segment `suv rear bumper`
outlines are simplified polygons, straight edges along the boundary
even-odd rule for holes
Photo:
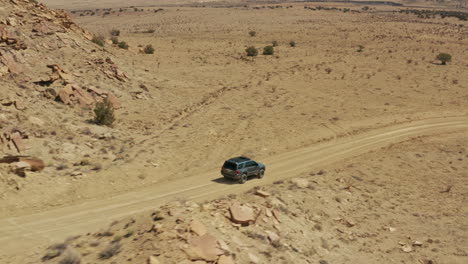
[[[221,173],[224,177],[237,180],[240,178],[241,174],[233,175],[228,174],[223,172],[222,170]]]

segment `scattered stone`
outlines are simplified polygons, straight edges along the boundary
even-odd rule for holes
[[[161,263],[158,259],[158,258],[154,256],[150,256],[148,259],[148,264],[161,264]]]
[[[415,240],[417,241],[413,241],[412,245],[415,246],[421,246],[424,244],[422,242]]]
[[[217,264],[234,264],[234,261],[231,256],[222,255],[218,260]]]
[[[29,122],[35,125],[40,126],[42,126],[46,123],[41,119],[33,116],[29,116],[28,118]]]
[[[267,236],[271,243],[272,242],[279,241],[280,237],[274,232],[270,231],[266,231]]]
[[[409,253],[413,251],[412,247],[410,246],[412,245],[406,245],[408,244],[404,245],[401,247],[401,250],[406,253]]]
[[[290,181],[298,187],[301,188],[305,188],[309,187],[309,183],[310,184],[308,180],[307,179],[299,178],[295,178]]]
[[[190,226],[190,230],[199,236],[202,236],[206,234],[207,232],[207,230],[205,226],[199,220],[195,219],[191,222]]]
[[[191,260],[200,260],[213,261],[217,260],[220,255],[224,254],[223,250],[218,247],[218,243],[216,238],[208,234],[204,234],[206,235],[193,237],[188,240],[189,248],[185,249],[184,250]]]
[[[236,204],[235,204],[230,207],[230,215],[231,220],[235,223],[244,225],[248,225],[254,222],[255,222],[255,215],[254,210],[250,207],[244,205]]]
[[[265,197],[265,198],[270,196],[271,194],[267,192],[261,190],[258,190],[254,193],[257,195],[262,196],[260,197]]]
[[[255,264],[260,263],[260,261],[259,257],[255,255],[252,253],[248,253],[248,256],[251,262]]]

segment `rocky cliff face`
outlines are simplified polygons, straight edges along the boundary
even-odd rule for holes
[[[103,165],[98,163],[101,158],[111,162],[117,157],[105,148],[119,146],[110,142],[117,137],[119,132],[96,126],[88,121],[93,118],[93,109],[96,102],[107,98],[116,109],[122,107],[120,102],[126,95],[122,88],[131,80],[125,72],[119,68],[110,52],[92,42],[92,35],[74,23],[64,11],[50,9],[35,1],[23,0],[0,0],[0,159],[0,178],[7,183],[4,192],[21,189],[17,176],[13,176],[20,168],[10,162],[20,160],[14,156],[33,156],[44,161],[46,172],[53,173],[57,170],[80,174],[68,168],[79,164],[99,168]],[[27,174],[21,172],[25,178]]]

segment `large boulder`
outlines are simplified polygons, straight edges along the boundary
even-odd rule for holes
[[[229,210],[230,210],[231,221],[235,223],[244,225],[248,225],[251,223],[255,222],[255,214],[254,209],[250,207],[245,205],[235,204],[231,206]]]
[[[219,248],[217,240],[214,236],[208,234],[204,234],[206,235],[192,237],[188,240],[189,246],[185,251],[190,259],[194,261],[197,260],[213,261],[217,260],[220,255],[224,254],[224,251]]]

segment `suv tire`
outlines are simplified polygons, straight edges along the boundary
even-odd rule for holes
[[[240,185],[241,184],[244,184],[247,180],[247,174],[242,174],[239,180]]]
[[[264,171],[265,173],[264,169],[261,169],[258,173],[257,177],[260,179],[264,177]]]

